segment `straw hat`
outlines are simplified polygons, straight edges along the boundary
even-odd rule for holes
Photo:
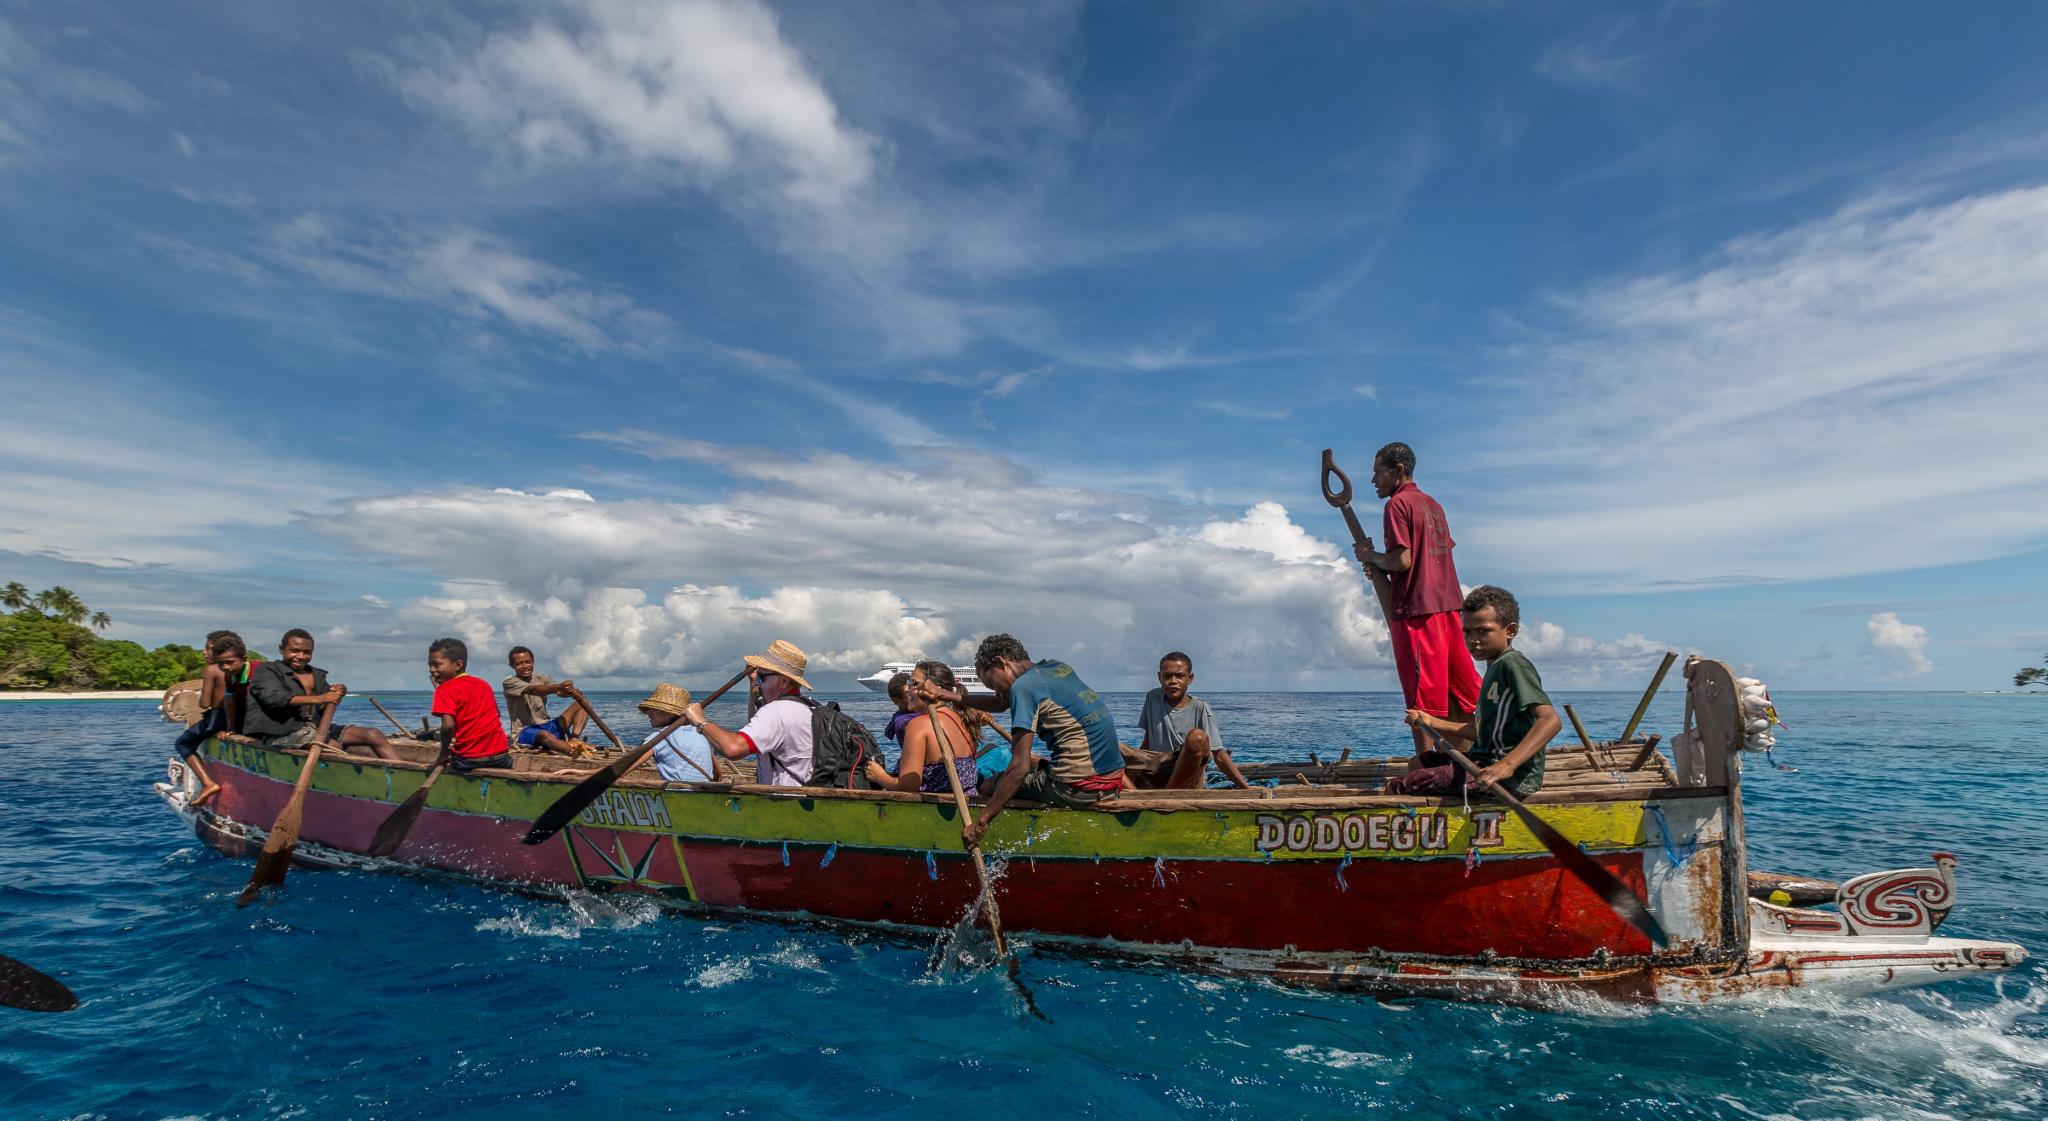
[[[644,712],[651,710],[672,716],[680,716],[692,701],[692,694],[685,688],[664,682],[658,685],[652,695],[637,706]]]
[[[756,655],[747,655],[743,659],[746,665],[754,669],[766,671],[788,678],[804,689],[813,688],[802,675],[807,665],[807,656],[792,643],[778,639],[771,643],[766,652]]]

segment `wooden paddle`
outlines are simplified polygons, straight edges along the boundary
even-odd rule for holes
[[[1631,889],[1536,814],[1511,792],[1482,778],[1481,769],[1439,732],[1424,725],[1424,729],[1436,743],[1437,749],[1452,758],[1468,779],[1508,806],[1531,832],[1567,870],[1596,892],[1621,917],[1641,932],[1659,949],[1667,948],[1669,937],[1644,903]]]
[[[431,788],[446,769],[452,754],[444,749],[418,789],[398,806],[379,827],[366,851],[369,856],[387,858],[394,854],[401,845],[426,804]]]
[[[984,910],[998,955],[1007,958],[1008,952],[1002,931],[999,910],[988,875],[983,854],[978,844],[967,845],[980,884]],[[927,710],[941,746],[942,754],[956,806],[963,824],[972,820],[972,813],[953,762],[954,754],[947,734],[935,708]]]
[[[1007,974],[1031,1015],[1042,1020],[1048,1019],[1038,1007],[1030,990],[1023,982],[1019,960],[1009,950],[1002,931],[999,909],[980,846],[967,845],[981,888],[979,897],[999,958],[1004,960]],[[973,818],[954,763],[954,752],[935,708],[929,714],[938,737],[946,771],[960,818],[964,825]]]
[[[239,909],[253,902],[265,887],[283,884],[298,837],[302,819],[304,798],[316,771],[326,735],[337,706],[332,703],[325,705],[292,793],[270,830],[258,859],[250,881],[236,901]]]
[[[0,1005],[36,1012],[62,1012],[78,1008],[79,1000],[67,986],[36,969],[8,956],[0,955]]]
[[[413,739],[414,733],[409,730],[373,696],[365,697],[398,731],[401,736]]]
[[[656,747],[685,723],[679,716],[638,748],[626,753],[583,780],[548,807],[522,839],[522,843],[532,845],[543,843],[585,810],[621,778],[651,754]],[[744,668],[701,703],[707,707],[748,676],[748,670]]]
[[[1618,743],[1628,744],[1679,654],[1675,651],[1667,651],[1649,686],[1629,720]]]
[[[1350,479],[1334,462],[1333,449],[1323,450],[1321,486],[1326,501],[1342,513],[1354,543],[1372,549],[1372,539],[1368,536],[1351,508],[1352,486]],[[1364,564],[1384,618],[1390,624],[1394,616],[1391,585],[1387,573],[1370,564]],[[1332,476],[1341,481],[1341,488],[1331,488],[1330,481]]]
[[[627,749],[619,737],[615,735],[580,690],[572,686],[569,691],[574,700],[581,705],[604,734],[611,742],[616,750],[623,752]]]

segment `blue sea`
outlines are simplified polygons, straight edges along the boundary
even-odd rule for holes
[[[0,704],[0,949],[66,981],[84,1004],[60,1016],[0,1009],[0,1118],[539,1119],[669,1117],[850,1119],[1099,1117],[2044,1118],[2048,1106],[2048,697],[1861,693],[1787,695],[1778,769],[1752,757],[1745,780],[1752,867],[1833,877],[1923,864],[1937,848],[1959,855],[1960,901],[1944,932],[2015,939],[2035,956],[2010,975],[1851,1001],[1812,993],[1738,1007],[1525,1009],[1336,996],[1036,952],[1022,939],[1022,977],[1048,1019],[1030,1017],[1001,971],[930,967],[934,943],[771,923],[705,919],[594,897],[535,898],[433,877],[294,871],[284,891],[243,911],[233,903],[251,868],[205,849],[154,796],[173,733],[147,703]],[[1397,694],[1210,694],[1228,744],[1242,761],[1404,751]],[[1634,696],[1562,693],[1600,736],[1618,734]],[[627,695],[594,697],[616,730],[644,728]],[[1675,732],[1680,694],[1673,686],[1658,701],[1649,730]],[[886,719],[887,701],[868,694],[841,698],[874,727]],[[424,696],[383,695],[409,721],[425,711]],[[1141,696],[1110,697],[1118,719],[1134,723]],[[341,718],[375,724],[376,712],[352,697]]]

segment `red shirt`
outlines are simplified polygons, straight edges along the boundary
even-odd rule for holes
[[[466,759],[486,758],[506,753],[509,748],[494,689],[483,680],[465,673],[438,686],[433,695],[431,712],[436,715],[453,717],[455,723],[450,749],[453,755]]]
[[[1454,545],[1442,507],[1410,481],[1402,484],[1386,502],[1382,511],[1385,552],[1405,547],[1411,554],[1411,566],[1406,573],[1389,573],[1395,617],[1414,618],[1461,608],[1463,597],[1452,557]]]

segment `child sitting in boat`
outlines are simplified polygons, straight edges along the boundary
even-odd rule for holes
[[[1239,789],[1250,786],[1223,746],[1213,713],[1204,701],[1187,693],[1194,680],[1191,656],[1175,650],[1160,658],[1157,676],[1160,685],[1147,694],[1139,717],[1144,737],[1139,749],[1124,748],[1127,789],[1203,789],[1208,765],[1211,758]]]
[[[928,680],[948,694],[958,688],[951,668],[942,661],[929,660],[917,663],[906,689],[905,703],[909,704],[911,719],[905,724],[897,773],[892,776],[879,762],[866,763],[866,776],[875,789],[950,794],[954,786],[945,769],[950,764],[964,794],[976,794],[979,783],[975,753],[976,738],[955,708],[947,703],[925,701],[921,685]]]
[[[900,672],[892,676],[887,685],[887,694],[897,709],[885,729],[885,738],[901,744],[904,727],[917,715],[911,710],[908,698],[908,687],[912,674]]]
[[[436,686],[430,711],[440,718],[440,741],[450,769],[460,772],[486,768],[512,768],[513,760],[494,691],[484,680],[467,674],[467,645],[457,638],[445,637],[431,643],[428,655],[428,670]]]
[[[210,777],[199,758],[200,748],[207,739],[225,732],[240,733],[242,716],[246,712],[249,666],[245,644],[237,633],[218,629],[207,636],[205,649],[209,661],[202,674],[200,701],[202,712],[200,719],[180,734],[174,746],[178,754],[201,781],[201,789],[189,804],[196,809],[219,795],[221,788]]]
[[[1488,663],[1479,694],[1476,718],[1461,723],[1411,707],[1406,714],[1406,723],[1473,744],[1466,753],[1481,769],[1480,786],[1497,786],[1523,798],[1542,787],[1546,746],[1561,730],[1561,722],[1541,684],[1536,668],[1511,644],[1519,629],[1519,605],[1512,593],[1487,584],[1470,592],[1462,603],[1462,628],[1471,655]],[[1434,795],[1460,790],[1468,783],[1451,757],[1435,751],[1418,754],[1407,774],[1388,780],[1387,793]]]

